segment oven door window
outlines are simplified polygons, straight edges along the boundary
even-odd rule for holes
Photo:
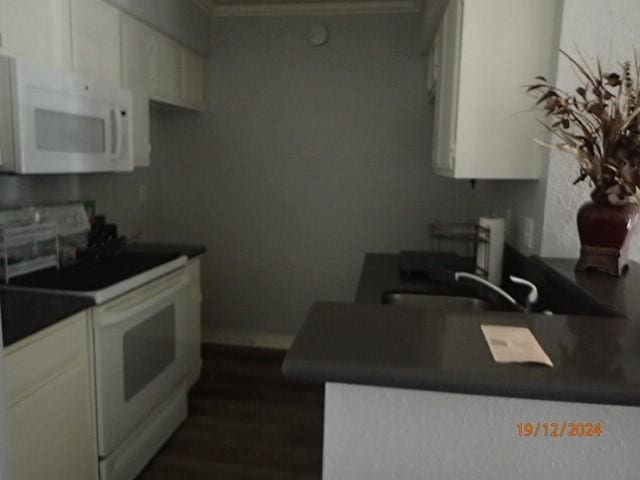
[[[172,304],[126,332],[123,339],[124,392],[125,402],[129,401],[174,363],[176,356],[176,340],[175,305]]]

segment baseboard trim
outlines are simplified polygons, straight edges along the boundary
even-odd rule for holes
[[[228,345],[255,347],[266,348],[289,350],[294,337],[293,335],[278,334],[263,332],[251,332],[214,329],[209,331],[203,331],[202,337],[204,342]]]

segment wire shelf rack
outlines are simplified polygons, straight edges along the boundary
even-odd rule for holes
[[[474,273],[486,278],[488,276],[489,260],[489,255],[485,253],[478,255],[480,248],[484,252],[489,252],[488,244],[490,244],[491,232],[489,228],[481,226],[476,222],[471,221],[467,222],[443,222],[437,221],[429,225],[429,234],[432,244],[432,250],[439,252],[455,252],[461,254],[466,257],[472,258],[475,269]]]
[[[15,225],[7,225],[0,228],[0,277],[7,284],[11,278],[49,267],[59,267],[59,239],[56,222],[45,222]]]

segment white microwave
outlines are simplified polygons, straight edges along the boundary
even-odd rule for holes
[[[117,86],[101,83],[20,59],[0,55],[0,171],[22,174],[82,173],[133,170],[132,133],[131,111],[132,107],[131,92]]]

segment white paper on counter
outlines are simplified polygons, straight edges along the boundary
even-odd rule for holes
[[[532,333],[527,327],[518,327],[491,325],[481,325],[481,328],[490,350],[495,361],[499,363],[522,363],[531,362],[553,367],[553,364]]]

